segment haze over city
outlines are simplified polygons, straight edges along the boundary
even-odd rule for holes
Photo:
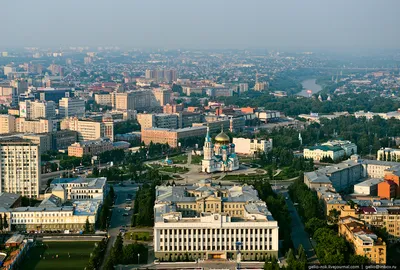
[[[0,34],[0,270],[84,269],[89,270],[139,269],[232,270],[295,270],[320,269],[370,269],[389,265],[392,270],[400,265],[400,26],[400,0],[240,0],[78,0],[0,0],[1,27]]]
[[[39,1],[22,0],[2,2],[2,19],[5,24],[2,30],[0,47],[42,46],[47,47],[80,46],[115,46],[135,48],[192,48],[207,49],[254,48],[316,50],[397,49],[400,42],[398,31],[400,20],[398,13],[400,2],[395,0],[381,1],[364,0],[350,1],[343,0],[331,1],[308,0],[304,1],[274,1],[248,0],[216,1],[212,0],[196,1],[175,0],[169,1],[128,1],[124,0],[112,1],[80,0],[61,1],[43,0]]]

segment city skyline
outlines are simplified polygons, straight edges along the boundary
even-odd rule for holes
[[[126,1],[111,2],[90,0],[82,2],[74,0],[55,4],[47,0],[37,2],[23,1],[3,3],[3,20],[13,22],[3,29],[1,47],[41,46],[46,47],[84,46],[114,46],[134,48],[179,48],[212,49],[230,48],[235,49],[252,48],[318,50],[391,49],[397,49],[400,39],[395,33],[400,21],[395,12],[400,5],[397,1],[339,1],[322,3],[312,0],[298,2],[256,1],[230,1],[228,6],[225,2],[200,1],[190,2],[180,1],[154,1],[150,2]],[[14,17],[18,9],[18,20]]]

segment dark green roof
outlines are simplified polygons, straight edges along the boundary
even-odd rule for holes
[[[342,148],[337,146],[331,147],[333,146],[320,145],[318,146],[316,146],[308,147],[309,150],[314,150],[331,151],[336,152],[341,151],[344,149]]]

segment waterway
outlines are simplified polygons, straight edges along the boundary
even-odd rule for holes
[[[298,95],[306,97],[309,97],[310,95],[307,91],[310,90],[312,91],[311,95],[316,93],[317,93],[322,90],[322,87],[320,85],[316,84],[316,79],[308,79],[301,82],[303,89]]]

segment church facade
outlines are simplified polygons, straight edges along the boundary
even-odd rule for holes
[[[213,144],[211,138],[209,134],[209,130],[208,128],[203,149],[204,154],[202,162],[202,172],[210,173],[217,172],[227,172],[237,170],[239,169],[239,160],[235,152],[235,145],[230,142],[229,136],[224,133],[223,130],[215,137],[215,144]]]

